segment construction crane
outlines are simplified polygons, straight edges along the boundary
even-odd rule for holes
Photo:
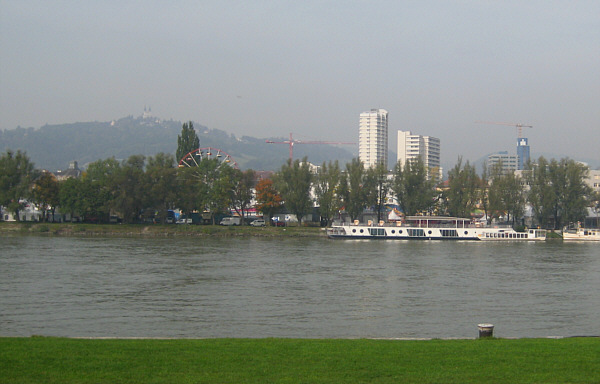
[[[503,125],[504,126],[512,126],[517,128],[518,136],[518,138],[522,138],[522,128],[532,128],[534,127],[530,125],[526,125],[518,123],[498,122],[477,121],[476,123],[483,124]]]
[[[289,144],[289,159],[293,161],[293,146],[296,144],[321,144],[344,145],[353,145],[357,143],[343,142],[321,141],[312,141],[294,140],[291,132],[289,135],[289,140],[279,142],[277,141],[266,140],[266,143],[275,144]]]

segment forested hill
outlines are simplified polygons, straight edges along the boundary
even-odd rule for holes
[[[91,162],[112,157],[123,159],[136,154],[150,156],[162,152],[175,155],[178,136],[181,132],[182,122],[176,121],[162,121],[153,117],[134,117],[130,116],[110,122],[89,122],[43,126],[38,129],[30,128],[22,128],[0,131],[0,152],[24,150],[37,168],[53,171],[67,168],[71,161],[77,161],[81,168]],[[285,145],[265,143],[265,139],[260,139],[246,136],[239,138],[217,129],[209,129],[194,122],[200,142],[200,147],[213,147],[228,153],[239,165],[241,169],[268,170],[278,170],[289,156],[289,147]],[[325,161],[339,160],[342,166],[356,156],[357,146],[340,147],[321,144],[317,145],[294,145],[294,159],[300,159],[307,155],[309,161],[319,165]],[[274,141],[284,141],[284,138],[268,138]]]

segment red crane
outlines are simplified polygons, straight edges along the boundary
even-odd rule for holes
[[[532,128],[534,127],[530,125],[526,125],[518,123],[498,122],[479,121],[475,123],[486,124],[492,124],[497,125],[512,126],[517,128],[518,134],[518,138],[522,138],[522,128]]]
[[[293,146],[296,144],[322,144],[345,145],[353,145],[357,143],[344,142],[322,141],[312,141],[294,140],[291,132],[289,135],[289,140],[278,142],[276,141],[266,140],[266,143],[277,144],[289,144],[289,156],[290,160],[293,160]]]

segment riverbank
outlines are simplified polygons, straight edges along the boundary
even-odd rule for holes
[[[190,237],[199,236],[234,237],[238,236],[273,237],[326,237],[325,231],[321,228],[299,226],[279,227],[226,226],[210,225],[186,225],[164,224],[97,224],[75,223],[49,223],[27,222],[0,222],[0,233],[9,234],[34,234],[64,236],[131,236],[154,237]]]
[[[600,340],[595,338],[539,339],[418,340],[316,339],[180,339],[167,340],[145,339],[80,339],[33,337],[29,338],[0,338],[0,382],[13,383],[216,383],[414,383],[583,383],[600,382],[598,363],[600,356]]]

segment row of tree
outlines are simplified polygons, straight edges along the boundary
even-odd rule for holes
[[[184,124],[178,140],[177,157],[162,153],[147,158],[141,155],[134,155],[121,162],[111,158],[91,163],[81,178],[58,182],[52,173],[36,171],[25,153],[8,151],[0,158],[0,204],[17,215],[25,198],[36,203],[45,214],[59,207],[62,213],[106,222],[111,214],[117,214],[127,223],[137,222],[145,212],[157,213],[156,220],[165,221],[169,210],[177,208],[186,213],[197,211],[210,213],[213,219],[234,209],[243,217],[254,201],[257,210],[270,217],[283,206],[300,221],[318,205],[322,222],[330,222],[344,212],[352,220],[359,219],[364,210],[374,210],[379,221],[383,219],[390,199],[395,200],[405,215],[432,214],[468,217],[477,209],[482,209],[489,222],[501,218],[514,224],[524,215],[527,205],[531,206],[536,224],[549,228],[560,228],[563,224],[584,219],[587,206],[597,206],[599,198],[584,182],[588,168],[570,159],[546,161],[542,156],[521,175],[503,172],[501,165],[490,167],[485,166],[481,175],[477,174],[475,167],[459,158],[444,185],[436,178],[437,170],[428,170],[420,159],[396,165],[391,173],[382,165],[367,169],[359,159],[354,159],[342,169],[337,162],[324,163],[314,173],[306,159],[286,162],[272,178],[257,180],[254,170],[241,171],[215,159],[204,159],[193,167],[177,167],[175,160],[180,160],[199,147],[199,141],[191,122]]]

